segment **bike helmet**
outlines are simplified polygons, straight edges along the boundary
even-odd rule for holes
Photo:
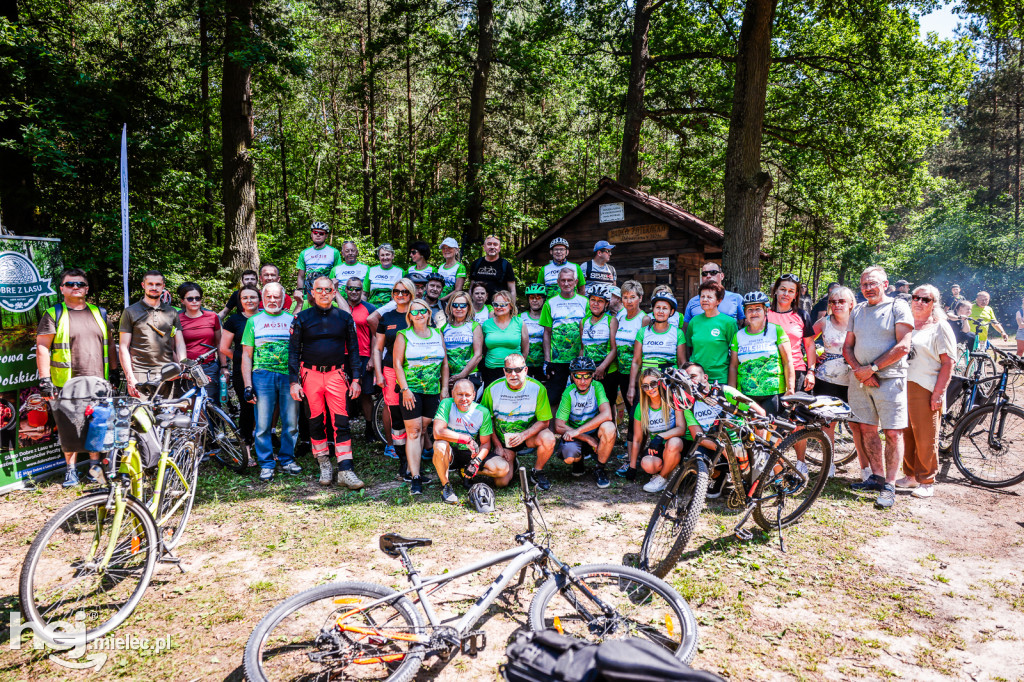
[[[769,297],[761,291],[753,291],[743,295],[743,307],[745,308],[751,305],[763,305],[767,308],[770,303]]]
[[[428,280],[428,274],[416,271],[412,271],[407,275],[408,279],[415,284],[425,284]]]
[[[427,276],[427,281],[437,281],[443,284],[445,280],[444,276],[437,272],[430,272]]]
[[[538,283],[533,283],[526,286],[525,293],[527,296],[532,295],[546,295],[547,291],[546,286],[542,284]]]
[[[480,513],[493,513],[495,510],[495,498],[493,490],[486,484],[481,482],[477,482],[470,487],[468,493],[469,499],[476,511]]]
[[[596,364],[592,359],[586,356],[582,356],[573,359],[570,363],[569,367],[570,373],[581,372],[587,372],[594,373],[596,370]]]
[[[330,232],[330,228],[327,223],[318,221],[313,221],[310,227],[310,230],[319,230],[329,234]]]
[[[559,237],[552,240],[549,244],[549,250],[559,245],[564,246],[568,249],[569,245],[568,241],[563,238]]]
[[[586,287],[587,296],[590,297],[596,296],[602,298],[607,302],[610,301],[610,294],[606,285],[600,284],[591,284]]]
[[[653,309],[653,305],[660,301],[664,301],[670,305],[674,312],[677,308],[677,300],[672,295],[665,293],[660,293],[653,296],[651,300],[651,304]]]
[[[664,370],[664,379],[672,394],[674,399],[681,409],[691,409],[696,401],[696,392],[692,383],[687,373],[681,369],[669,367]]]

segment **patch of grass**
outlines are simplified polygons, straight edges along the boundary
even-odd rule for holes
[[[258,594],[273,589],[274,585],[272,582],[264,580],[258,580],[249,584],[248,588],[252,593]]]

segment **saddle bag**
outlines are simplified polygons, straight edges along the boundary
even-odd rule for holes
[[[508,682],[594,682],[598,679],[595,667],[595,657],[598,646],[559,633],[551,628],[538,632],[532,631],[519,634],[506,651],[508,662],[499,668],[503,678]]]

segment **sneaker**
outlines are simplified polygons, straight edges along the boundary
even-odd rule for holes
[[[836,468],[835,463],[831,463],[828,475],[828,478],[834,478],[836,475]]]
[[[627,471],[629,470],[629,466],[628,462],[625,462],[616,469],[615,474],[620,477],[626,477]]]
[[[728,476],[723,471],[718,477],[710,480],[709,483],[706,495],[706,499],[718,499],[722,494],[724,490]]]
[[[855,482],[850,485],[850,490],[861,491],[866,491],[879,492],[885,489],[885,480],[883,477],[873,474],[866,480],[859,483]]]
[[[428,449],[424,449],[421,453],[421,460],[429,461],[432,460],[433,454],[433,448]]]
[[[422,478],[419,476],[412,478],[410,482],[410,495],[422,495],[423,491],[423,485]]]
[[[92,484],[97,484],[104,485],[106,481],[105,474],[102,467],[98,464],[91,464],[86,481]]]
[[[862,482],[866,482],[871,477],[873,473],[870,466],[862,469],[860,473]]]
[[[543,472],[533,469],[530,473],[530,478],[533,484],[538,488],[545,491],[549,490],[551,485],[549,480]]]
[[[610,487],[610,481],[604,466],[598,466],[595,471],[596,481],[597,487],[602,489]]]
[[[293,461],[281,466],[281,469],[286,473],[293,475],[298,475],[302,473],[302,468],[296,463]]]
[[[628,449],[624,449],[624,450],[616,455],[617,461],[626,461],[629,457],[629,453]]]
[[[80,481],[76,467],[69,467],[66,472],[65,478],[62,485],[65,488],[70,488],[79,485]]]
[[[394,459],[398,459],[397,454],[393,445],[386,445],[384,451],[384,455],[388,458]]]
[[[407,483],[412,483],[413,477],[407,470],[400,475],[402,480]],[[423,485],[429,485],[432,481],[429,476],[422,472],[419,477]]]
[[[259,476],[259,481],[267,482],[273,479],[275,472],[274,468],[261,468]]]
[[[805,461],[797,460],[794,464],[796,469],[805,476],[807,476],[809,472],[808,466]]]
[[[667,485],[667,480],[656,473],[650,480],[650,481],[643,486],[643,491],[650,493],[657,493],[663,491]]]
[[[441,492],[441,497],[442,501],[448,504],[456,505],[459,503],[459,499],[450,483],[446,483]]]
[[[322,455],[317,458],[320,472],[319,485],[324,486],[330,486],[333,481],[333,466],[329,455]]]
[[[882,490],[876,500],[875,505],[880,508],[889,508],[893,506],[895,499],[895,487],[891,484],[885,483]]]
[[[580,459],[572,463],[572,467],[571,472],[574,477],[582,477],[585,473],[585,468],[584,461]]]
[[[916,480],[916,479],[910,476],[906,476],[895,481],[895,487],[903,489],[917,489],[920,485]]]
[[[917,498],[929,498],[933,497],[934,493],[932,484],[921,484],[912,491],[911,495]]]
[[[353,470],[344,470],[337,473],[337,482],[339,486],[343,486],[351,490],[358,490],[363,488],[365,484],[356,474]]]

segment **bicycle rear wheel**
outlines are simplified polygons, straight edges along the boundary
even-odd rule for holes
[[[998,382],[992,381],[984,382],[985,379],[998,378],[1000,373],[995,362],[991,356],[986,354],[984,357],[971,357],[968,363],[966,377],[975,378],[979,381],[978,390],[978,395],[987,398],[992,396]]]
[[[665,582],[639,569],[608,564],[596,564],[573,568],[571,573],[585,584],[590,594],[574,585],[565,575],[559,574],[546,581],[537,592],[529,607],[529,623],[532,630],[553,628],[565,634],[595,643],[630,637],[639,637],[663,647],[683,662],[689,662],[696,652],[698,637],[697,623],[689,606],[677,592]],[[595,598],[611,609],[606,613]]]
[[[957,425],[952,435],[953,461],[959,471],[971,482],[990,488],[1001,488],[1011,486],[1024,481],[1024,409],[1005,403],[996,414],[996,405],[986,405],[968,412]]]
[[[384,414],[385,410],[389,409],[382,395],[378,398],[375,398],[374,409],[373,415],[374,419],[373,427],[377,435],[383,443],[390,443],[387,437],[384,421]]]
[[[705,503],[709,478],[706,461],[698,457],[687,461],[672,474],[654,509],[646,530],[639,557],[641,567],[660,578],[665,577],[677,563],[692,534]]]
[[[76,645],[91,641],[106,634],[121,624],[138,605],[152,577],[158,553],[157,530],[147,509],[133,497],[124,499],[125,509],[119,528],[113,528],[114,513],[106,511],[108,491],[100,491],[77,499],[57,512],[47,523],[33,541],[22,567],[19,586],[19,597],[22,611],[29,622],[38,626],[34,632],[48,643],[55,646]],[[54,632],[47,625],[56,627],[59,621],[75,630]],[[111,559],[102,567],[102,557],[113,542]]]
[[[284,680],[337,680],[346,679],[404,681],[411,679],[419,669],[423,659],[423,644],[407,640],[422,636],[424,632],[421,618],[409,599],[386,587],[370,583],[346,582],[318,586],[295,595],[280,604],[264,617],[251,634],[244,651],[244,669],[249,682],[266,682]],[[394,599],[364,610],[360,606],[394,594]]]
[[[234,422],[226,413],[216,406],[208,404],[205,409],[207,418],[206,451],[225,467],[236,473],[241,474],[246,472],[250,455],[250,447],[238,431]]]
[[[839,421],[835,423],[833,450],[833,461],[836,467],[840,468],[853,461],[857,458],[857,454],[850,426],[847,421]]]
[[[967,411],[971,399],[972,383],[968,380],[955,399],[950,402],[945,413],[941,415],[939,432],[937,437],[939,452],[946,455],[950,454],[952,445],[952,434],[958,422]]]
[[[198,478],[200,459],[194,441],[185,441],[175,446],[170,453],[171,460],[175,462],[181,474],[169,466],[165,469],[162,490],[156,516],[156,521],[160,531],[164,546],[168,549],[173,549],[180,541],[193,506]]]
[[[780,527],[779,510],[781,506],[781,526],[786,527],[798,520],[810,507],[824,489],[832,462],[832,447],[828,438],[821,430],[806,430],[792,433],[776,448],[793,462],[797,460],[795,448],[798,443],[805,446],[805,461],[808,466],[807,481],[801,483],[792,471],[775,472],[778,467],[767,466],[761,474],[756,485],[755,494],[761,499],[753,510],[753,519],[763,529],[767,531]]]

